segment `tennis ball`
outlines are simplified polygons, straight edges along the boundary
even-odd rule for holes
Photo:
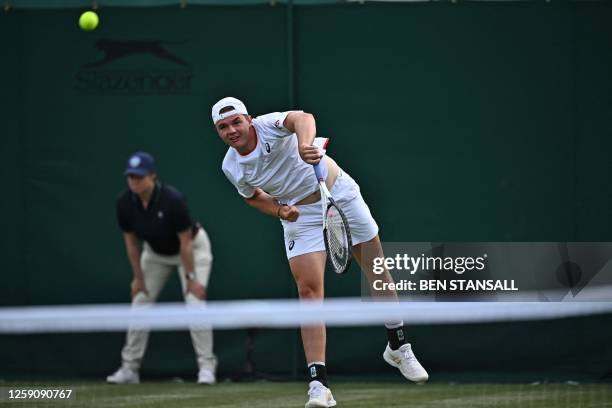
[[[79,25],[82,30],[87,31],[93,31],[98,26],[99,22],[99,18],[97,14],[93,11],[87,11],[82,13],[79,19]]]

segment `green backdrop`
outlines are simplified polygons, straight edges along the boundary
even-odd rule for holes
[[[12,10],[0,13],[2,145],[0,165],[4,192],[0,266],[4,277],[0,290],[0,306],[128,302],[131,275],[114,215],[114,200],[126,185],[121,172],[130,152],[145,149],[156,156],[160,178],[187,194],[192,212],[210,234],[215,258],[209,292],[211,299],[294,297],[296,293],[284,255],[280,224],[246,206],[219,169],[226,148],[218,138],[210,121],[210,105],[223,96],[241,97],[254,115],[298,107],[316,115],[319,135],[332,137],[329,152],[359,183],[386,241],[610,241],[612,195],[608,183],[612,165],[609,154],[612,143],[612,3],[559,1],[506,3],[386,3],[223,7],[101,8],[101,26],[91,34],[80,31],[75,23],[81,10]],[[501,378],[604,378],[612,368],[610,317],[561,320],[556,322],[413,327],[409,334],[421,359],[436,378],[490,379],[493,372]],[[0,376],[104,376],[118,365],[123,334],[0,336]],[[329,372],[393,375],[380,357],[386,339],[382,328],[329,329]],[[302,373],[303,358],[297,330],[261,330],[257,332],[255,356],[258,370],[289,378]],[[196,366],[187,333],[154,333],[144,365],[145,376],[191,375]],[[215,334],[222,376],[240,371],[244,359],[244,329]],[[326,276],[327,296],[358,296],[360,275],[354,267],[346,277]],[[162,294],[162,301],[180,300],[178,279],[174,279]]]

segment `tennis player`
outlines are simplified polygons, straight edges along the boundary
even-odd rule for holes
[[[219,136],[229,147],[222,164],[222,170],[246,203],[264,213],[280,219],[283,227],[286,252],[292,274],[297,285],[300,299],[319,300],[324,298],[324,272],[326,260],[319,189],[312,165],[322,162],[327,187],[347,217],[353,244],[353,254],[370,282],[376,277],[372,272],[374,258],[383,256],[377,225],[361,195],[358,184],[331,158],[312,145],[316,132],[314,115],[300,111],[275,112],[253,118],[249,115],[244,103],[234,97],[225,97],[212,106],[212,119]],[[331,407],[336,405],[328,384],[325,361],[326,330],[324,325],[310,325],[301,327],[302,340],[308,367],[309,386],[307,407]],[[429,376],[415,357],[410,345],[405,339],[402,321],[386,323],[388,342],[382,358],[397,369],[408,379],[415,382],[425,382]],[[390,273],[376,276],[386,282],[393,282]],[[381,294],[397,300],[397,295],[393,292]],[[374,246],[375,250],[364,251],[364,245]]]

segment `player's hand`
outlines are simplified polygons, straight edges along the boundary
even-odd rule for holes
[[[318,147],[305,144],[299,145],[299,154],[303,161],[309,164],[313,165],[319,163],[322,157],[322,154]]]
[[[134,278],[131,283],[131,297],[133,298],[140,292],[142,292],[148,295],[148,292],[144,283],[144,280],[141,278]]]
[[[279,210],[279,217],[284,220],[290,221],[291,222],[296,222],[299,217],[300,213],[298,208],[294,206],[289,206],[283,205]]]
[[[188,280],[187,282],[187,286],[186,293],[191,293],[199,299],[204,300],[202,299],[206,299],[207,295],[207,291],[205,287],[199,282],[195,280]]]

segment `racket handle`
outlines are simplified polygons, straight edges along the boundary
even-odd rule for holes
[[[322,161],[320,161],[320,162],[314,165],[313,165],[316,177],[319,182],[324,181],[325,181],[324,172],[323,168],[322,167]]]

